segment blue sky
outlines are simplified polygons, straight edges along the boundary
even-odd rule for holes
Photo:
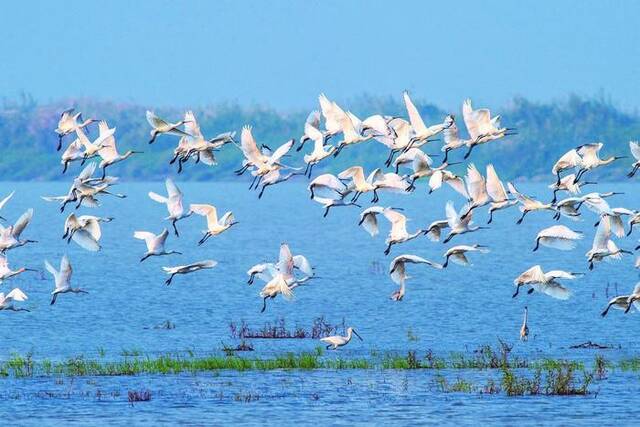
[[[515,94],[541,101],[560,98],[571,92],[586,95],[603,93],[624,109],[636,109],[640,103],[640,31],[636,22],[640,12],[640,1],[541,1],[530,2],[508,1],[321,1],[83,1],[32,1],[3,3],[3,24],[0,30],[0,96],[12,96],[26,90],[42,102],[68,97],[89,96],[154,105],[196,106],[226,100],[269,105],[287,109],[313,106],[318,93],[322,91],[341,101],[363,93],[400,96],[402,89],[410,89],[415,97],[456,109],[467,96],[486,106],[505,105]]]

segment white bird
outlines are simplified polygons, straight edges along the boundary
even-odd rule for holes
[[[434,242],[439,241],[443,230],[449,228],[449,223],[446,219],[444,220],[437,220],[431,223],[427,228],[426,235],[428,239]]]
[[[597,183],[595,182],[588,181],[581,183],[576,181],[576,174],[570,174],[565,176],[559,181],[557,181],[547,187],[553,190],[553,198],[551,203],[556,203],[557,199],[557,193],[560,191],[566,191],[572,194],[578,194],[581,190],[581,186],[588,185],[593,185]]]
[[[324,209],[323,217],[326,217],[332,207],[341,206],[354,206],[361,207],[355,201],[346,201],[346,197],[352,192],[345,184],[332,174],[323,174],[312,180],[308,187],[312,200],[323,205]]]
[[[599,158],[599,153],[604,144],[602,143],[593,143],[589,144],[585,144],[577,148],[577,152],[581,157],[581,168],[577,174],[575,180],[576,183],[585,172],[589,171],[601,166],[607,165],[618,159],[626,158],[626,156],[611,156],[605,159]]]
[[[298,147],[297,146],[296,151],[301,151],[305,143],[310,140],[315,139],[306,131],[308,130],[307,125],[310,125],[310,129],[313,134],[315,130],[319,132],[321,118],[319,110],[314,110],[309,113],[305,122],[304,133],[300,139]],[[323,133],[323,140],[325,135]]]
[[[467,206],[463,207],[460,213],[456,212],[452,201],[448,201],[446,205],[445,210],[450,231],[443,243],[448,243],[454,236],[468,233],[483,229],[487,229],[489,227],[476,226],[472,226],[472,211],[469,211]]]
[[[149,140],[149,144],[152,144],[159,134],[165,134],[183,137],[186,136],[191,136],[190,134],[178,128],[182,125],[186,123],[185,119],[175,123],[171,123],[164,120],[160,118],[150,111],[146,111],[146,118],[152,129],[150,132],[151,139]]]
[[[566,251],[575,248],[577,241],[583,238],[583,233],[569,229],[569,228],[563,225],[556,225],[544,229],[539,232],[536,237],[536,244],[532,251],[537,251],[540,245]]]
[[[57,151],[61,151],[63,137],[74,132],[77,129],[81,129],[98,120],[92,119],[83,120],[81,112],[73,114],[75,109],[73,107],[62,112],[56,129],[55,130],[59,137]]]
[[[140,260],[142,262],[152,256],[161,256],[175,254],[182,254],[182,253],[174,250],[166,251],[165,247],[165,243],[169,233],[166,227],[160,234],[156,235],[150,232],[144,231],[135,231],[133,237],[137,239],[144,240],[148,250]]]
[[[415,142],[427,142],[429,138],[432,138],[447,128],[452,123],[447,119],[443,123],[427,127],[410,97],[407,91],[403,91],[403,98],[407,111],[411,125],[412,135],[410,148]]]
[[[520,334],[520,340],[523,341],[528,341],[529,332],[528,321],[528,309],[525,305],[524,312],[523,323],[521,327]]]
[[[604,216],[601,220],[597,229],[591,249],[586,254],[589,264],[589,268],[591,271],[594,267],[594,263],[604,260],[620,260],[623,254],[632,254],[630,251],[618,248],[611,238],[611,223],[608,216]]]
[[[341,119],[347,115],[336,103],[329,100],[324,94],[320,94],[318,98],[321,109],[321,113],[325,120],[325,135],[329,138],[343,131]]]
[[[166,204],[169,214],[170,215],[164,219],[171,220],[175,235],[179,237],[179,235],[176,225],[177,221],[189,217],[193,213],[190,211],[185,211],[183,204],[183,194],[179,189],[171,178],[168,178],[164,181],[168,196],[162,196],[154,192],[149,192],[148,195],[151,199],[159,203]]]
[[[337,157],[346,146],[350,146],[373,139],[374,134],[370,133],[364,135],[359,132],[352,118],[353,116],[347,113],[339,120],[342,128],[343,139],[337,144],[332,156]]]
[[[55,304],[57,298],[59,294],[68,293],[89,293],[81,288],[73,288],[70,283],[72,274],[72,267],[66,254],[61,258],[60,269],[56,270],[46,259],[44,262],[45,268],[53,275],[55,283],[55,288],[52,295],[51,305]]]
[[[111,137],[112,139],[115,132],[115,128],[109,128],[106,122],[101,121],[99,125],[99,135],[92,143],[82,129],[76,129],[77,138],[83,146],[84,148],[82,164],[87,160],[95,157],[99,155],[99,151],[106,145],[104,145]]]
[[[0,283],[4,283],[3,282],[26,271],[36,272],[38,270],[22,267],[16,270],[12,270],[9,266],[7,257],[3,255],[0,255]]]
[[[403,299],[405,292],[405,280],[411,277],[406,274],[406,264],[425,264],[437,269],[443,269],[442,265],[428,260],[419,256],[407,254],[403,254],[394,258],[391,262],[389,268],[389,274],[394,283],[398,284],[400,288],[392,294],[390,298],[395,301],[400,301]]]
[[[305,155],[303,159],[307,166],[305,172],[310,178],[314,166],[324,159],[330,156],[336,147],[330,146],[325,146],[325,135],[315,127],[308,123],[305,123],[305,135],[314,142],[313,151],[310,153]]]
[[[508,185],[509,192],[521,203],[520,209],[523,215],[517,220],[516,224],[521,224],[523,220],[527,213],[536,211],[545,210],[549,210],[556,211],[556,207],[550,203],[543,203],[528,196],[519,192],[512,183],[508,182],[507,187]]]
[[[468,205],[467,212],[470,212],[476,208],[484,206],[490,203],[491,200],[487,191],[487,187],[485,178],[480,173],[473,163],[468,165],[465,181],[469,198],[470,204]]]
[[[632,165],[631,171],[626,175],[630,178],[634,176],[637,171],[640,167],[640,144],[636,141],[630,141],[629,144],[630,150],[633,157],[635,161]]]
[[[554,215],[554,220],[559,220],[561,215],[566,217],[574,221],[578,221],[581,214],[579,211],[580,207],[584,204],[585,196],[579,197],[570,197],[557,202],[555,205],[557,211]]]
[[[276,275],[276,265],[273,263],[260,263],[253,266],[247,271],[247,275],[249,275],[249,278],[247,282],[249,285],[253,284],[256,277],[266,282],[270,281],[272,277]]]
[[[106,135],[105,139],[101,143],[102,147],[98,150],[98,154],[102,159],[98,166],[98,167],[102,169],[102,178],[105,179],[106,168],[114,164],[118,163],[127,159],[134,154],[143,153],[140,151],[128,150],[123,154],[119,154],[116,145],[116,140],[105,121],[101,121],[98,126],[99,126],[100,135]],[[114,127],[112,131],[116,131]]]
[[[530,294],[536,291],[543,293],[557,299],[566,300],[571,296],[571,291],[560,284],[556,279],[575,279],[581,273],[572,273],[560,270],[554,270],[544,273],[540,265],[535,265],[521,274],[514,280],[514,284],[517,287],[513,297],[517,296],[521,287],[527,285],[531,286],[528,292]]]
[[[175,275],[180,275],[192,273],[201,270],[206,269],[210,269],[216,266],[218,262],[211,260],[204,260],[185,265],[176,266],[172,267],[162,267],[165,272],[169,274],[169,278],[164,282],[167,286],[171,284],[173,279]]]
[[[261,181],[262,185],[261,190],[258,195],[258,199],[261,199],[263,195],[266,188],[270,186],[278,184],[286,181],[298,175],[302,175],[306,172],[302,172],[301,169],[296,168],[296,171],[287,173],[283,175],[280,168],[273,170],[265,175]],[[258,188],[258,186],[255,187]]]
[[[238,223],[235,219],[232,212],[226,212],[219,220],[217,216],[217,211],[214,206],[205,204],[190,204],[190,212],[206,217],[207,223],[207,230],[204,231],[204,235],[198,243],[198,245],[202,245],[207,240],[211,237],[218,235],[230,228],[232,226]]]
[[[577,149],[571,149],[560,157],[552,167],[552,172],[557,178],[556,182],[558,185],[561,181],[561,177],[560,172],[575,169],[582,165],[582,157],[578,154]],[[574,176],[574,182],[575,180],[575,174]]]
[[[409,154],[413,155],[413,159],[411,165],[413,173],[407,176],[410,183],[408,190],[409,192],[415,188],[415,182],[422,178],[430,178],[435,173],[440,170],[443,170],[452,164],[444,163],[437,167],[432,167],[432,159],[419,149],[415,148],[410,150],[405,154],[409,155]]]
[[[293,297],[293,289],[303,284],[314,276],[313,269],[307,259],[302,255],[293,256],[287,243],[282,243],[280,247],[279,258],[278,262],[274,268],[266,268],[260,278],[267,282],[260,292],[260,297],[263,298],[263,305],[261,312],[266,311],[266,300],[273,299],[280,294],[284,297],[289,300]],[[295,277],[294,272],[296,267],[306,275],[299,279]]]
[[[446,129],[444,129],[443,134],[444,144],[441,150],[445,153],[443,163],[447,163],[448,157],[450,151],[458,149],[467,145],[470,143],[470,139],[461,139],[459,135],[459,130],[455,121],[455,117],[453,115],[449,115],[445,121],[448,125]]]
[[[63,166],[63,175],[67,171],[69,163],[76,161],[81,161],[85,160],[83,148],[85,148],[79,138],[76,138],[64,151],[61,156],[61,162],[60,162]]]
[[[481,109],[473,110],[470,99],[466,99],[463,104],[463,118],[471,139],[466,142],[468,150],[464,157],[465,159],[469,157],[473,149],[477,145],[484,144],[497,139],[514,134],[515,133],[508,133],[514,129],[501,127],[500,122],[500,115],[491,118],[490,110],[486,109]]]
[[[320,341],[326,344],[326,349],[330,349],[335,350],[340,347],[344,346],[350,342],[352,338],[352,334],[354,334],[362,341],[363,341],[362,337],[350,326],[347,330],[347,336],[342,336],[338,335],[321,338]]]
[[[391,229],[385,241],[387,247],[384,252],[385,256],[389,254],[392,246],[412,240],[422,235],[426,234],[426,230],[419,229],[413,233],[409,233],[406,228],[407,218],[402,214],[391,208],[386,208],[381,212],[384,216],[391,224]]]
[[[29,312],[30,310],[22,308],[15,307],[14,302],[17,301],[22,302],[28,299],[27,295],[22,292],[19,288],[14,288],[6,295],[2,292],[0,292],[0,311],[22,311]]]
[[[625,314],[629,311],[632,306],[637,310],[635,311],[640,311],[640,303],[637,302],[640,294],[640,282],[635,285],[632,293],[628,295],[623,295],[617,296],[611,299],[608,303],[606,308],[602,311],[601,316],[604,317],[608,314],[608,311],[612,308],[620,310],[625,310]]]
[[[20,237],[22,233],[29,224],[33,216],[33,209],[29,208],[23,215],[21,215],[14,225],[7,226],[6,228],[0,225],[0,253],[4,254],[8,250],[23,246],[28,243],[35,243],[38,241],[27,239],[22,240]]]
[[[362,166],[352,166],[338,174],[338,179],[345,180],[351,179],[351,186],[355,194],[351,201],[356,202],[360,195],[367,192],[373,192],[374,194],[373,202],[377,201],[377,189],[373,182],[377,173],[378,173],[379,169],[374,170],[365,180]]]
[[[114,219],[110,217],[105,218],[89,215],[85,215],[77,216],[72,213],[65,219],[63,239],[67,239],[68,244],[73,239],[78,245],[87,250],[92,251],[99,251],[101,248],[98,242],[101,237],[101,231],[100,222],[110,222]]]
[[[441,266],[444,268],[448,267],[449,259],[455,263],[463,266],[467,266],[471,265],[466,255],[467,252],[473,252],[488,253],[489,249],[485,246],[477,244],[472,245],[460,245],[452,247],[445,252],[444,257],[446,262]]]
[[[1,200],[0,201],[0,210],[4,207],[7,202],[11,199],[15,192],[16,191],[12,191],[10,194]],[[6,219],[4,217],[0,216],[0,220],[6,221]]]
[[[489,219],[487,223],[492,223],[493,212],[497,210],[502,210],[517,204],[517,200],[512,200],[508,198],[507,193],[503,184],[499,178],[492,164],[486,166],[486,172],[487,176],[486,181],[486,191],[491,200],[489,210]]]

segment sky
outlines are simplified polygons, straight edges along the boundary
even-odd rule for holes
[[[518,94],[539,102],[560,99],[571,93],[587,96],[604,95],[625,110],[640,107],[640,27],[636,22],[640,12],[640,1],[491,1],[162,1],[158,0],[62,1],[24,1],[3,3],[3,22],[0,34],[0,97],[12,97],[26,91],[40,102],[87,96],[154,106],[199,106],[226,101],[273,106],[282,110],[314,107],[318,93],[325,92],[333,99],[344,100],[363,94],[399,96],[407,88],[414,97],[451,109],[457,108],[467,96],[484,106],[502,106]]]

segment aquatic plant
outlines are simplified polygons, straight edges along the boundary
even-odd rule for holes
[[[132,404],[136,402],[150,401],[151,399],[151,392],[147,390],[142,390],[144,391],[128,391],[128,401]]]
[[[292,330],[287,329],[285,319],[281,318],[275,323],[266,322],[261,328],[255,329],[251,329],[243,319],[239,324],[232,322],[229,325],[231,337],[235,339],[317,339],[332,335],[341,334],[345,335],[346,327],[344,318],[341,324],[331,324],[322,316],[314,319],[309,330],[299,326],[297,326]]]

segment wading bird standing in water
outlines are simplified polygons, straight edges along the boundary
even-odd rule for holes
[[[44,263],[47,270],[53,275],[55,283],[55,288],[52,294],[51,306],[55,303],[59,294],[68,293],[89,293],[81,288],[73,288],[70,283],[72,274],[72,268],[68,258],[65,254],[61,259],[60,270],[56,270],[46,259]]]
[[[342,336],[338,335],[322,338],[319,340],[326,344],[326,349],[330,349],[335,350],[340,347],[344,346],[350,342],[353,334],[354,334],[362,341],[363,341],[362,337],[350,326],[347,330],[347,336]]]
[[[528,310],[527,306],[525,306],[524,311],[524,315],[523,322],[522,326],[520,330],[520,340],[523,341],[528,341],[529,332],[529,328],[527,323],[528,319]]]

